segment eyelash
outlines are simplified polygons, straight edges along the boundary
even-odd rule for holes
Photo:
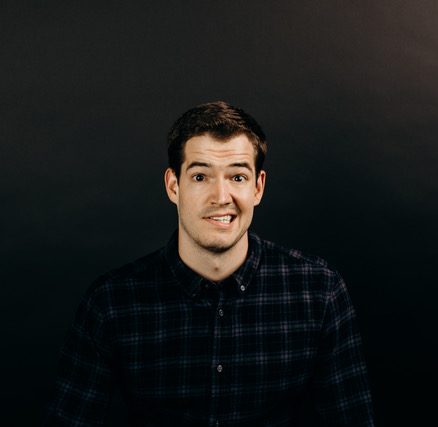
[[[239,174],[235,175],[232,178],[234,182],[243,182],[248,180],[248,179],[245,175]],[[192,178],[195,182],[202,182],[204,181],[206,177],[204,174],[199,173],[193,175]],[[243,179],[239,181],[233,178],[240,177]],[[202,177],[201,181],[197,179],[197,177]]]
[[[192,177],[194,181],[199,182],[203,181],[205,179],[205,175],[201,174],[194,174],[196,175],[192,175],[194,176]],[[204,178],[200,181],[197,180],[197,177],[201,177]]]

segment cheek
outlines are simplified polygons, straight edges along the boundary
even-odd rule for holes
[[[250,195],[245,196],[247,197],[241,197],[238,202],[237,200],[237,205],[240,209],[240,210],[248,215],[253,211],[254,207],[254,197]]]
[[[244,198],[244,202],[247,207],[254,207],[254,203],[258,200],[257,199],[255,195],[254,189],[250,188],[252,189],[248,189],[248,190],[245,194]]]
[[[199,210],[200,204],[200,196],[191,194],[190,194],[189,198],[187,194],[183,197],[180,196],[179,201],[179,208],[182,213],[186,216],[191,216],[195,215],[196,211]]]

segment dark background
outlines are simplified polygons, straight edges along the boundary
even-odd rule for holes
[[[162,174],[166,164],[165,136],[172,122],[186,109],[201,102],[222,99],[244,108],[261,122],[269,138],[268,179],[264,201],[256,211],[254,229],[265,238],[324,257],[344,275],[358,314],[379,426],[430,425],[436,400],[436,330],[434,322],[436,303],[438,112],[438,3],[434,1],[207,1],[81,2],[41,1],[0,3],[1,122],[0,126],[1,252],[1,378],[3,426],[37,426],[55,376],[59,349],[82,293],[96,276],[164,245],[176,225],[175,209],[165,197]],[[123,425],[123,405],[116,396],[111,425]]]

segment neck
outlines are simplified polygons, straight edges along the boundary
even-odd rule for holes
[[[181,230],[179,233],[178,246],[179,254],[183,262],[194,271],[204,278],[215,282],[220,281],[228,277],[242,265],[246,258],[248,250],[248,235],[247,233],[231,248],[226,251],[218,253],[206,249],[193,242],[187,242],[181,235]]]

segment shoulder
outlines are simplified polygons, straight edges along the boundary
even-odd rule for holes
[[[82,303],[91,305],[95,307],[101,307],[103,311],[108,312],[108,308],[120,305],[126,302],[138,293],[147,293],[153,291],[153,287],[159,282],[158,278],[162,281],[166,273],[166,269],[164,259],[164,247],[133,261],[104,273],[91,283],[83,296]]]
[[[261,239],[255,235],[262,249],[262,257],[264,257],[264,262],[268,264],[276,265],[277,262],[281,265],[300,268],[301,267],[306,267],[315,270],[325,271],[328,273],[335,272],[329,265],[326,260],[318,256],[309,254],[295,248],[289,248],[267,240]]]
[[[97,278],[96,283],[106,283],[127,282],[139,280],[143,281],[154,274],[158,270],[159,270],[163,263],[163,259],[164,247],[157,250],[120,267],[113,269]]]
[[[305,288],[311,291],[321,291],[326,294],[332,292],[335,287],[339,285],[343,286],[341,277],[337,270],[332,267],[325,259],[319,256],[306,253],[299,249],[286,247],[270,241],[259,238],[260,247],[262,248],[261,253],[260,274],[267,276],[275,275],[286,283],[292,283],[294,289],[299,288]]]
[[[268,257],[277,258],[287,263],[294,265],[306,265],[317,268],[325,268],[329,269],[328,262],[324,259],[318,256],[305,253],[298,249],[292,248],[288,248],[270,241],[266,240],[260,240],[265,253]]]

